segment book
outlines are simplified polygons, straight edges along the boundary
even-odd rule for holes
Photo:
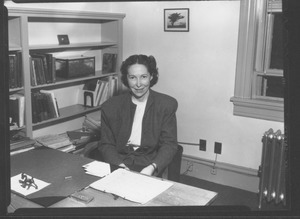
[[[10,54],[9,57],[9,87],[12,88],[16,88],[17,86],[17,70],[16,66],[17,60],[16,54]]]
[[[103,84],[106,82],[102,81],[101,81],[100,85],[96,98],[96,105],[100,105],[101,96],[102,96],[105,85]]]
[[[17,98],[19,105],[19,121],[18,123],[19,127],[23,127],[25,122],[25,99],[24,95],[18,93],[11,95],[14,96]]]
[[[99,105],[100,105],[105,102],[108,98],[109,92],[109,82],[105,81],[103,84],[104,88],[103,86],[103,91],[101,95]]]
[[[76,146],[72,144],[70,145],[64,146],[57,149],[63,152],[67,152],[66,153],[74,151],[76,148]]]
[[[55,57],[50,53],[35,53],[37,52],[30,54],[31,57],[36,58],[41,60],[41,65],[42,63],[43,68],[41,68],[43,75],[44,73],[45,83],[53,83],[56,81],[55,66]]]
[[[16,97],[15,97],[11,95],[9,97],[9,110],[10,124],[11,126],[15,124],[19,127],[19,103]]]
[[[33,87],[37,85],[36,73],[35,72],[34,63],[31,57],[29,57],[30,67],[30,74],[31,86]]]
[[[36,142],[35,140],[31,139],[28,137],[24,137],[22,138],[17,141],[15,141],[11,140],[10,143],[10,151],[16,151],[16,150],[28,148],[33,146]]]
[[[36,85],[40,85],[44,84],[45,79],[44,78],[43,69],[42,60],[39,58],[37,58],[31,57],[31,61],[33,73],[33,77],[35,77],[36,81]]]
[[[57,149],[62,148],[67,146],[72,145],[72,143],[69,138],[67,134],[65,133],[63,134],[51,134],[43,136],[41,136],[35,139],[36,141],[44,146],[49,147],[55,149]]]
[[[45,95],[46,99],[47,100],[45,100],[47,104],[47,108],[49,112],[49,118],[57,118],[58,116],[57,112],[55,99],[53,99],[50,93],[43,93],[41,94]]]
[[[23,85],[23,81],[22,66],[22,56],[21,58],[22,53],[21,52],[17,52],[15,53],[16,55],[16,74],[17,78],[16,79],[17,87],[22,87]]]
[[[112,73],[116,71],[117,58],[117,54],[113,53],[105,53],[103,54],[102,67],[102,73],[105,74]]]
[[[58,117],[60,116],[59,112],[58,103],[57,105],[57,100],[53,91],[49,90],[40,90],[40,92],[46,94],[46,95],[50,95],[51,99],[52,100],[48,100],[51,102],[51,108],[54,108],[54,113],[55,111],[54,117]]]
[[[38,112],[37,110],[38,106],[37,108],[36,97],[36,92],[32,92],[31,94],[31,98],[32,112],[32,122],[35,123],[39,122],[38,117]]]
[[[32,92],[32,115],[33,123],[35,123],[54,118],[59,117],[59,113],[57,105],[57,103],[50,93],[45,92]]]
[[[16,88],[21,87],[23,86],[22,67],[22,63],[21,52],[15,52],[10,54],[9,55],[9,88]]]
[[[25,99],[24,95],[16,93],[9,96],[9,100],[10,118],[10,123],[13,125],[15,122],[19,128],[24,126],[25,116]]]
[[[42,61],[40,61],[42,66],[43,66],[41,70],[42,72],[43,70],[43,75],[45,79],[44,83],[50,83],[51,81],[50,82],[50,77],[48,68],[48,64],[46,56],[44,54],[36,53],[31,53],[30,56],[34,58],[40,59]]]

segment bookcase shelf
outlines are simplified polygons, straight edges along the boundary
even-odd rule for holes
[[[33,103],[33,93],[45,90],[62,90],[62,95],[65,95],[65,99],[75,99],[75,92],[67,92],[72,88],[80,89],[86,82],[96,80],[111,81],[120,80],[120,74],[118,70],[122,61],[123,47],[122,37],[123,33],[123,20],[126,14],[118,13],[87,12],[81,11],[41,9],[36,9],[16,7],[8,7],[8,26],[9,48],[9,53],[18,53],[21,57],[21,71],[22,87],[9,89],[10,94],[18,93],[24,95],[25,103],[25,113],[24,117],[25,125],[20,129],[26,136],[31,138],[35,136],[35,131],[45,129],[49,132],[55,132],[55,125],[71,123],[74,129],[80,129],[82,124],[75,122],[86,115],[100,110],[101,106],[92,107],[84,106],[80,101],[60,106],[58,105],[60,116],[42,121],[37,123],[33,123],[34,109],[38,106]],[[36,83],[36,86],[32,86],[33,61],[31,59],[32,53],[49,54],[56,58],[66,58],[74,56],[95,57],[95,75],[87,75],[83,77],[69,78],[62,78],[57,75],[54,83]],[[117,71],[107,74],[103,74],[102,68],[103,64],[103,55],[107,53],[117,54],[115,64]],[[69,44],[60,45],[58,39],[58,35],[67,35],[69,39]],[[50,68],[55,69],[56,62],[54,61]],[[120,83],[116,82],[118,91],[121,87]],[[108,96],[111,96],[113,89],[109,89]]]
[[[76,43],[65,45],[60,45],[56,44],[50,45],[30,45],[29,48],[31,50],[41,50],[56,51],[70,49],[86,48],[93,49],[109,47],[116,46],[117,44],[117,42],[97,42],[93,43]]]
[[[55,83],[44,84],[35,86],[31,86],[31,89],[35,89],[52,88],[58,88],[66,86],[70,86],[80,84],[82,84],[84,80],[85,81],[99,79],[104,78],[110,76],[118,76],[118,73],[102,74],[102,71],[96,71],[95,75],[91,75],[83,77],[74,78],[70,79],[61,78],[57,77]]]
[[[9,91],[10,93],[22,91],[24,88],[23,87],[19,87],[17,88],[10,88]]]
[[[23,48],[17,45],[9,45],[9,51],[12,52],[17,51],[21,51],[22,49]]]
[[[100,110],[100,106],[94,107],[84,107],[86,106],[79,104],[75,104],[77,105],[74,105],[66,107],[59,109],[60,115],[60,117],[43,121],[38,123],[33,124],[33,130],[35,130],[46,127],[50,125],[52,125],[60,123],[67,121],[71,119],[77,118],[85,115],[89,113],[96,112],[94,111]]]

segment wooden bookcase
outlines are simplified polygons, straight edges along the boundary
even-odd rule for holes
[[[22,62],[22,75],[23,85],[22,87],[10,89],[10,94],[19,93],[25,95],[25,126],[19,131],[28,137],[34,137],[34,132],[40,129],[44,129],[56,125],[70,122],[75,119],[83,117],[87,114],[99,111],[101,106],[93,107],[86,107],[82,104],[74,103],[61,107],[58,102],[60,117],[33,123],[31,97],[31,93],[42,89],[59,90],[63,94],[58,96],[67,99],[75,99],[74,92],[64,93],[64,90],[75,90],[88,81],[100,79],[109,80],[113,78],[119,79],[119,74],[118,70],[122,60],[122,40],[123,22],[124,14],[116,13],[86,12],[81,11],[59,10],[16,8],[8,8],[9,16],[8,22],[9,48],[10,53],[17,52],[21,52]],[[83,55],[95,57],[95,75],[84,77],[58,80],[54,83],[31,86],[30,63],[30,56],[31,52],[50,53],[55,57],[63,57]],[[117,53],[117,71],[112,73],[106,74],[102,74],[102,55],[107,52]],[[66,45],[59,45],[57,35],[68,35],[70,43]],[[80,128],[81,124],[77,124],[77,128],[72,124],[73,129]],[[117,87],[120,89],[120,82]]]

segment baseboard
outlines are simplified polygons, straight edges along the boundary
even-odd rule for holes
[[[241,189],[248,191],[258,193],[259,183],[258,171],[254,169],[242,167],[230,164],[219,162],[216,163],[214,167],[214,161],[188,155],[183,155],[181,165],[181,174],[186,174],[186,175],[205,180],[220,184],[229,186]],[[213,166],[214,170],[212,172]]]

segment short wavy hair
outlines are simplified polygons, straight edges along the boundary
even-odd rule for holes
[[[155,58],[152,55],[148,56],[141,54],[137,55],[133,55],[129,57],[124,61],[123,62],[120,69],[121,73],[121,80],[124,85],[128,88],[129,88],[127,76],[129,67],[135,64],[140,64],[145,66],[152,77],[152,79],[150,82],[150,87],[151,87],[157,83],[158,79],[158,70]]]

